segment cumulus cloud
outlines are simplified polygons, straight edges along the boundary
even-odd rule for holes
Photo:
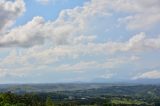
[[[37,65],[41,69],[48,69],[49,65],[67,58],[72,59],[82,59],[78,57],[85,56],[103,57],[108,57],[117,53],[125,53],[134,52],[138,53],[146,51],[160,50],[160,38],[158,34],[152,37],[144,32],[138,32],[127,39],[122,41],[105,41],[101,42],[102,38],[99,38],[102,36],[90,32],[93,28],[93,22],[95,26],[98,24],[100,17],[104,19],[108,19],[108,17],[112,17],[117,18],[116,20],[124,25],[124,24],[130,29],[140,29],[149,28],[158,24],[159,24],[160,20],[159,14],[160,12],[159,0],[133,0],[135,1],[127,0],[94,0],[88,1],[82,6],[78,6],[72,9],[66,9],[61,11],[57,19],[53,21],[45,21],[44,17],[36,16],[30,21],[23,25],[15,27],[11,29],[7,29],[25,10],[25,5],[23,0],[8,1],[9,0],[0,0],[0,10],[2,11],[0,14],[1,19],[0,24],[0,28],[1,32],[4,31],[0,38],[0,46],[1,48],[5,47],[11,49],[17,49],[21,52],[13,51],[13,53],[10,49],[10,54],[3,59],[0,59],[1,62],[0,67],[4,67],[1,70],[3,76],[10,72],[6,70],[12,70],[6,67],[14,67],[16,73],[22,72],[21,76],[34,69],[38,70]],[[92,61],[83,61],[79,63],[71,64],[62,64],[59,66],[54,67],[54,70],[68,71],[73,70],[79,71],[86,70],[99,69],[101,68],[106,69],[111,68],[118,67],[118,65],[124,64],[129,61],[133,62],[139,60],[139,57],[135,56],[130,57],[132,58],[120,59],[122,58],[112,59],[106,60],[102,62],[94,60]],[[47,3],[50,1],[48,0],[37,0]],[[127,13],[121,17],[120,13]],[[144,75],[141,76],[147,76],[145,73]],[[108,30],[110,31],[116,31],[114,30]],[[105,36],[108,36],[107,32]],[[104,24],[108,24],[107,22]],[[108,29],[108,27],[104,28]],[[113,16],[116,15],[116,17]]]
[[[92,1],[85,3],[84,5],[80,7],[76,7],[72,9],[66,9],[61,11],[58,18],[54,21],[47,21],[47,22],[42,18],[44,17],[34,17],[31,21],[26,24],[12,29],[7,33],[3,34],[3,36],[1,36],[0,45],[2,47],[10,47],[14,46],[23,47],[31,47],[36,45],[40,45],[45,43],[46,39],[52,40],[55,45],[68,44],[72,43],[83,42],[87,39],[87,40],[95,38],[94,35],[90,37],[89,36],[85,34],[91,29],[88,29],[92,27],[90,24],[92,19],[94,18],[98,18],[99,16],[104,17],[110,16],[112,14],[109,9],[113,9],[115,11],[135,13],[125,17],[121,17],[120,21],[126,22],[125,20],[127,20],[127,25],[130,27],[135,28],[149,27],[160,21],[159,13],[159,7],[158,3],[160,3],[156,0],[151,1],[147,0],[146,1],[142,1],[134,0],[136,1],[120,0],[107,1],[105,0],[100,1],[96,0],[92,0]],[[148,40],[148,42],[153,42],[153,40],[156,40],[154,44],[154,46],[149,44],[140,41],[133,41],[136,40],[143,40],[143,38],[137,38],[137,36],[135,40],[134,38],[128,42],[128,45],[125,49],[133,48],[133,46],[136,47],[131,43],[137,42],[139,42],[135,44],[137,45],[136,48],[137,50],[139,45],[141,49],[145,45],[152,47],[153,47],[157,45],[158,47],[158,41],[155,39],[151,40]],[[11,2],[7,3],[3,1],[1,4],[3,3],[15,5],[13,7],[19,9],[12,9],[18,14],[14,16],[19,16],[24,10],[24,4],[22,0],[18,0],[13,3]],[[113,48],[120,46],[126,46],[127,44],[125,45],[124,45],[120,43],[110,42],[112,48],[113,45]],[[14,21],[16,17],[15,17],[10,20]],[[4,13],[5,15],[9,15],[9,13]],[[0,24],[4,27],[6,25]],[[137,18],[135,20],[135,17],[139,17]],[[4,22],[2,18],[2,23]],[[153,8],[148,8],[148,7],[152,7]],[[6,18],[3,19],[6,20]]]
[[[159,79],[160,77],[160,71],[156,70],[152,70],[154,71],[149,71],[138,75],[133,78],[134,79]]]
[[[26,24],[27,25],[17,27],[17,28],[12,29],[9,33],[4,36],[1,37],[0,42],[0,46],[3,47],[17,46],[28,47],[34,45],[42,44],[44,41],[45,40],[43,35],[44,35],[45,32],[43,32],[43,28],[42,26],[44,25],[44,21],[42,17],[36,17],[31,21]]]
[[[143,32],[142,32],[138,34],[136,35],[135,35],[128,40],[129,41],[123,42],[113,42],[107,43],[109,47],[110,44],[112,48],[110,50],[114,52],[115,51],[137,51],[135,52],[140,51],[155,50],[160,48],[159,43],[160,38],[159,37],[155,38],[147,38],[147,35]],[[155,42],[156,43],[151,43],[151,42]]]
[[[10,27],[16,20],[16,19],[24,13],[25,9],[25,4],[23,0],[17,0],[11,1],[5,0],[1,0],[0,3],[0,12],[1,10],[0,15],[0,20],[1,18],[0,23],[0,32],[1,32],[6,28]]]
[[[113,42],[99,43],[95,43],[91,42],[87,44],[85,43],[81,43],[65,45],[61,45],[50,47],[41,46],[37,46],[30,48],[27,49],[22,52],[21,51],[21,55],[14,55],[14,57],[18,57],[19,59],[17,60],[24,60],[26,61],[31,59],[34,60],[35,63],[48,64],[55,62],[61,58],[69,57],[70,58],[77,58],[81,56],[90,55],[91,56],[98,55],[96,56],[102,55],[113,54],[119,52],[139,52],[148,51],[159,50],[160,48],[160,43],[159,45],[160,38],[147,38],[145,34],[146,33],[140,33],[136,35],[135,35],[128,40],[124,42]],[[131,59],[133,60],[137,60],[140,58],[136,56],[132,56]],[[86,39],[90,41],[92,41],[93,38],[92,37],[86,38],[85,36],[85,41]],[[77,41],[75,42],[79,42],[79,40],[83,39],[83,36],[75,40]],[[10,61],[11,60],[16,61],[17,58],[13,59],[9,59],[5,58]],[[15,54],[15,52],[11,53],[14,54]],[[22,63],[22,61],[19,62]],[[1,65],[3,63],[2,61]],[[12,54],[11,56],[13,56]],[[111,64],[110,66],[112,66]]]
[[[87,44],[83,43],[85,44],[79,43],[81,44],[67,45],[62,45],[54,47],[46,48],[41,48],[34,47],[36,48],[31,48],[27,51],[24,53],[27,55],[29,55],[29,57],[35,57],[38,59],[42,59],[40,58],[44,57],[45,61],[52,59],[52,60],[56,60],[56,58],[61,57],[68,57],[73,58],[88,55],[102,55],[113,54],[119,52],[140,52],[147,51],[158,50],[160,49],[160,45],[159,42],[160,38],[147,38],[145,34],[146,33],[140,33],[136,35],[135,35],[128,40],[124,42],[115,42],[97,43],[92,43],[92,42]],[[132,60],[138,60],[139,58],[140,57],[134,56],[132,56]],[[30,55],[28,54],[32,54],[32,56]],[[89,40],[91,39],[90,37]],[[49,58],[52,57],[54,58]]]
[[[114,42],[114,41],[102,43],[88,43],[90,44],[83,46],[82,44],[83,51],[87,50],[86,51],[86,52],[91,51],[93,53],[98,53],[102,52],[107,53],[124,52],[130,52],[128,51],[137,52],[146,51],[159,50],[160,48],[160,37],[152,38],[148,38],[146,34],[143,32],[140,33],[135,35],[133,35],[129,40],[122,42]]]
[[[112,3],[113,1],[112,5],[113,3],[113,7],[116,11],[125,12],[130,14],[132,15],[128,15],[125,17],[119,18],[119,20],[121,23],[125,23],[126,24],[128,29],[148,29],[155,25],[159,24],[160,22],[160,1],[158,0],[136,0],[132,1],[128,0],[113,0]]]
[[[122,65],[122,64],[126,64],[132,62],[132,63],[136,61],[137,60],[132,60],[132,58],[128,57],[129,58],[123,57],[114,57],[116,58],[112,58],[106,59],[107,58],[102,59],[102,62],[98,61],[91,61],[93,60],[87,61],[82,61],[72,64],[63,64],[59,65],[54,68],[55,71],[67,71],[82,72],[94,70],[103,70],[110,69],[114,69]]]
[[[82,7],[77,7],[73,9],[67,9],[60,12],[59,16],[56,21],[51,21],[45,22],[42,17],[34,17],[33,20],[22,26],[20,26],[16,28],[14,28],[7,33],[2,36],[0,42],[0,46],[2,47],[7,46],[5,47],[12,46],[28,47],[40,44],[43,44],[46,38],[47,39],[48,38],[53,40],[54,44],[64,44],[74,42],[87,39],[89,38],[87,37],[80,38],[79,36],[84,35],[86,34],[84,34],[87,30],[89,18],[99,15],[105,15],[108,13],[105,11],[105,5],[101,3],[98,3],[98,1],[91,1],[91,2],[86,4]]]

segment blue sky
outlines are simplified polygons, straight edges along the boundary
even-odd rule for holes
[[[160,32],[159,28],[160,24],[160,4],[159,0],[133,0],[135,1],[127,0],[0,0],[0,63],[0,83],[46,83],[69,82],[87,82],[94,81],[98,79],[102,79],[108,81],[118,81],[144,79],[160,79]]]

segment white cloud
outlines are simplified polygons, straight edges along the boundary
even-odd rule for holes
[[[125,42],[114,42],[98,43],[100,44],[94,43],[83,44],[69,45],[62,45],[50,47],[40,46],[36,46],[31,48],[25,49],[18,51],[13,50],[10,54],[3,59],[1,59],[1,62],[0,67],[13,67],[17,68],[30,67],[34,69],[39,66],[48,67],[49,69],[49,65],[58,62],[62,62],[60,61],[67,58],[72,59],[80,59],[81,56],[96,56],[96,57],[104,55],[105,56],[110,56],[107,54],[118,52],[130,52],[130,51],[134,52],[138,52],[156,49],[160,49],[160,45],[157,44],[159,43],[148,43],[150,42],[154,42],[159,39],[153,39],[146,38],[145,33],[141,33],[134,36],[127,41]],[[73,70],[78,71],[93,69],[109,69],[117,67],[122,65],[123,64],[131,62],[134,63],[134,61],[137,61],[141,58],[134,55],[130,56],[132,57],[120,58],[108,59],[102,62],[98,61],[93,61],[83,62],[75,64],[63,64],[59,66],[54,67],[55,69],[53,70],[60,70],[65,71],[65,70],[69,71]]]
[[[50,67],[46,65],[52,64],[65,58],[76,59],[82,56],[94,56],[96,57],[104,55],[106,57],[118,52],[140,52],[147,51],[160,50],[160,37],[150,37],[144,32],[139,33],[131,37],[125,41],[119,41],[99,42],[98,39],[100,35],[88,34],[92,26],[90,23],[98,24],[93,20],[99,17],[106,18],[112,16],[116,12],[120,13],[123,12],[130,14],[120,18],[120,22],[125,23],[129,29],[138,29],[149,28],[160,22],[160,18],[159,15],[160,11],[159,0],[133,0],[135,1],[127,0],[91,0],[80,7],[76,7],[72,9],[66,9],[61,11],[58,17],[55,21],[45,21],[44,18],[39,16],[35,17],[30,21],[24,25],[19,26],[11,29],[7,29],[0,37],[0,47],[21,47],[19,52],[12,50],[15,48],[10,48],[10,54],[3,59],[1,59],[0,67],[7,68],[9,65],[9,68],[13,67],[13,69],[18,70],[25,70],[20,72],[25,73],[30,71],[34,69],[38,71],[37,66],[43,69]],[[78,71],[103,68],[104,69],[117,67],[122,64],[124,64],[129,61],[136,61],[140,58],[136,56],[131,56],[133,57],[123,59],[119,58],[115,59],[111,59],[101,62],[96,60],[92,61],[82,62],[74,64],[63,64],[54,68],[58,70],[67,71],[74,70]],[[25,5],[23,0],[17,0],[14,2],[10,2],[3,0],[0,3],[0,10],[3,10],[0,14],[1,19],[0,24],[0,30],[6,29],[9,26],[25,11]],[[8,73],[8,69],[2,70],[1,68],[2,75]],[[37,0],[42,1],[47,3],[50,0]],[[109,10],[115,10],[112,12]],[[15,72],[19,73],[19,71]],[[11,72],[14,73],[15,71]]]
[[[160,37],[154,38],[147,38],[147,35],[146,34],[142,32],[142,33],[137,34],[131,37],[128,41],[122,42],[114,42],[114,41],[102,43],[89,43],[88,45],[84,45],[84,48],[83,45],[79,48],[83,48],[83,51],[84,53],[86,49],[86,52],[97,53],[107,53],[124,52],[130,52],[128,51],[137,52],[146,51],[159,50],[160,48]]]
[[[119,21],[128,25],[126,26],[130,29],[148,29],[153,26],[156,25],[158,25],[160,22],[160,14],[156,14],[158,13],[154,14],[151,14],[153,15],[147,14],[139,14],[134,16],[130,16],[120,19]]]
[[[149,27],[151,21],[151,24],[157,23],[156,19],[160,19],[158,16],[148,13],[154,13],[158,14],[159,7],[157,5],[158,0],[153,0],[152,5],[149,5],[151,3],[147,0],[147,1],[140,2],[136,0],[133,2],[127,0],[117,1],[119,0],[113,1],[109,1],[103,0],[101,1],[97,0],[93,0],[91,1],[86,3],[81,7],[76,7],[73,9],[67,9],[60,12],[59,16],[56,21],[51,21],[45,22],[45,20],[41,17],[34,17],[32,21],[29,22],[25,25],[14,28],[7,33],[2,36],[0,40],[0,46],[3,47],[13,47],[11,46],[20,47],[31,47],[35,45],[40,45],[44,44],[47,39],[52,41],[54,45],[70,44],[77,43],[85,42],[86,39],[88,44],[87,40],[88,41],[92,43],[93,39],[97,36],[93,35],[89,37],[86,34],[91,26],[90,25],[89,23],[91,22],[92,18],[96,18],[100,16],[102,17],[106,17],[110,15],[108,7],[109,4],[112,4],[112,9],[119,11],[126,12],[131,12],[135,13],[135,15],[127,16],[127,18],[122,18],[123,21],[123,19],[132,20],[128,22],[127,21],[128,26],[133,26],[132,23],[133,22],[139,27],[135,26],[138,28],[142,26],[145,26]],[[133,48],[136,50],[148,47],[153,48],[159,48],[159,41],[157,41],[157,39],[148,40],[148,42],[152,42],[154,41],[157,43],[151,44],[147,43],[145,36],[146,35],[142,33],[134,37],[127,43],[126,44],[122,43],[112,42],[101,44],[99,45],[104,45],[109,46],[110,43],[110,46],[111,50],[115,51],[119,49],[120,51],[124,51]],[[148,18],[144,18],[143,17],[144,21],[144,23],[140,17],[140,19],[135,19],[131,17],[138,15],[138,17],[142,15],[146,17],[146,15],[144,15],[144,11],[149,17],[156,17],[148,20],[145,20]],[[156,6],[152,8],[148,8],[148,5],[151,6]],[[16,2],[20,3],[23,1],[19,0]],[[142,25],[140,22],[142,22],[146,25]],[[136,40],[143,40],[141,41],[134,41]],[[129,7],[132,6],[133,10]]]
[[[28,63],[33,62],[32,64],[44,65],[51,64],[58,61],[61,61],[61,59],[70,58],[70,59],[74,59],[78,58],[82,56],[99,56],[103,55],[106,56],[109,54],[113,54],[119,52],[141,52],[146,51],[159,50],[160,46],[158,40],[159,42],[160,38],[153,38],[151,39],[146,37],[144,33],[141,33],[134,36],[127,41],[125,42],[116,42],[96,43],[81,44],[66,45],[62,45],[50,47],[42,46],[37,46],[30,48],[21,50],[20,52],[13,50],[5,59],[1,60],[1,65],[10,64],[14,63],[15,64],[23,64],[23,66],[26,64],[30,64]],[[126,61],[128,58],[124,60],[119,58],[115,60],[109,60],[105,63],[102,63],[99,67],[103,68],[107,67],[114,67],[113,63],[116,64],[120,64]],[[130,58],[131,61],[135,61],[139,60],[139,57],[138,57],[134,55]],[[95,67],[98,65],[94,65]]]
[[[113,2],[112,2],[114,10],[120,11],[121,12],[125,12],[130,14],[132,15],[128,15],[125,17],[119,18],[119,21],[126,24],[127,26],[127,28],[132,29],[149,29],[153,26],[158,25],[156,24],[160,24],[160,4],[159,0],[133,0],[135,1],[129,0],[113,0]]]
[[[7,1],[9,0],[1,0],[0,3],[0,33],[1,31],[0,35],[1,34],[3,30],[9,27],[15,22],[17,18],[23,14],[25,10],[25,4],[23,0]]]
[[[89,28],[88,24],[92,17],[97,17],[97,15],[108,15],[106,11],[104,10],[106,9],[105,2],[103,3],[94,0],[85,4],[81,7],[76,7],[73,9],[67,9],[60,12],[59,16],[56,21],[51,21],[45,22],[42,17],[34,17],[32,21],[29,22],[25,25],[14,28],[7,33],[2,36],[0,42],[0,46],[7,46],[5,47],[15,46],[28,47],[33,46],[39,44],[43,44],[46,38],[51,39],[52,39],[54,44],[63,44],[70,43],[82,40],[88,39],[90,37],[81,37],[80,39],[80,36],[84,35],[86,36],[85,31],[86,33],[88,28]]]
[[[149,71],[138,75],[133,78],[134,79],[159,79],[160,77],[160,71],[156,70],[152,70],[154,71]]]
[[[0,77],[2,77],[6,76],[6,69],[0,69]]]
[[[62,64],[62,65],[60,65],[54,68],[55,71],[73,71],[73,72],[85,72],[85,71],[93,71],[93,70],[106,70],[106,69],[115,69],[122,65],[122,64],[126,64],[132,62],[132,63],[135,62],[136,60],[132,60],[132,58],[131,57],[115,57],[115,58],[104,59],[101,63],[100,61],[82,61],[78,63],[75,63],[75,64]],[[107,78],[107,75],[108,75],[108,77],[112,77],[111,74],[108,74],[104,76]]]
[[[12,29],[9,33],[1,37],[0,42],[0,46],[5,47],[12,46],[10,47],[15,46],[19,46],[17,45],[24,47],[28,47],[34,45],[43,44],[44,40],[45,40],[44,37],[43,27],[42,26],[44,25],[44,21],[42,17],[36,17],[31,21],[26,24],[27,25],[17,27],[17,28]]]
[[[60,62],[68,57],[71,59],[78,55],[78,56],[82,56],[83,54],[82,55],[83,52],[76,51],[78,48],[75,50],[73,48],[73,50],[60,48],[48,49],[38,48],[34,47],[36,48],[30,48],[30,50],[18,51],[15,50],[11,51],[9,55],[3,59],[0,60],[1,62],[0,67],[4,69],[2,73],[4,73],[3,76],[7,74],[8,75],[16,76],[16,75],[20,77],[21,76],[27,75],[31,73],[43,73],[43,70],[47,70],[50,72],[58,71],[78,72],[82,72],[94,70],[100,70],[113,69],[119,67],[123,64],[130,63],[131,61],[132,65],[137,59],[136,60],[131,57],[118,57],[106,59],[107,58],[102,59],[102,61],[96,60],[98,61],[93,60],[77,62],[78,63],[70,64],[71,63],[65,64],[61,63],[61,64],[54,66],[50,66],[52,63],[52,65],[56,64],[57,61]],[[91,55],[91,51],[89,54],[85,53],[85,55]],[[11,70],[13,71],[8,71]]]
[[[30,72],[26,70],[23,69],[25,68],[15,69],[13,71],[9,71],[11,70],[6,68],[5,70],[5,68],[1,68],[0,71],[0,78],[11,77],[22,77],[28,73]],[[28,67],[28,69],[29,69],[29,68]]]

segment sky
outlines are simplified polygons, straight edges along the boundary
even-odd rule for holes
[[[0,0],[0,83],[48,83],[71,82],[91,82],[102,79],[108,81],[122,81],[144,79],[160,79],[160,4],[160,0]]]

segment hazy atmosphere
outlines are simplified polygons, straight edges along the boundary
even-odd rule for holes
[[[132,81],[141,79],[150,80],[156,80],[160,79],[160,0],[0,0],[0,83],[48,83],[71,82],[93,82],[100,81],[115,82]]]

